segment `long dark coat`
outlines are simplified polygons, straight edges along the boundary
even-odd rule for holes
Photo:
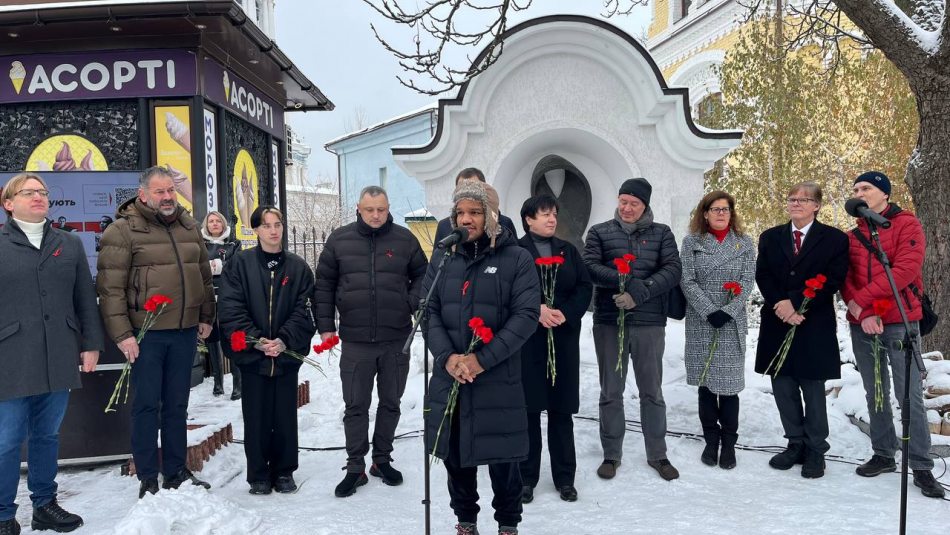
[[[473,336],[467,324],[472,317],[481,317],[494,333],[494,338],[490,343],[478,346],[474,351],[484,371],[471,383],[460,386],[456,413],[459,419],[460,464],[465,467],[526,460],[528,452],[528,429],[522,384],[520,351],[524,343],[535,331],[539,314],[540,294],[539,283],[531,255],[521,247],[505,228],[496,240],[496,248],[483,252],[488,246],[488,239],[479,240],[479,254],[473,258],[470,244],[456,248],[456,252],[446,260],[443,273],[436,285],[429,306],[429,321],[427,337],[434,362],[426,414],[427,450],[432,451],[454,380],[444,368],[448,358],[453,353],[464,354]],[[435,449],[435,456],[445,460],[449,450],[450,423],[447,418]]]
[[[834,295],[843,284],[847,274],[849,239],[842,231],[815,221],[805,238],[800,253],[795,256],[790,222],[765,231],[759,238],[756,272],[756,282],[765,302],[761,310],[761,320],[755,367],[757,374],[765,372],[791,326],[781,321],[774,313],[773,305],[787,298],[797,310],[802,303],[806,279],[822,274],[828,278],[825,286],[810,303],[803,322],[798,328],[787,359],[779,374],[798,378],[823,380],[840,378],[840,356],[836,332],[837,326],[834,305]]]
[[[3,298],[0,304],[0,361],[4,369],[0,377],[0,401],[81,387],[79,369],[81,351],[103,350],[104,336],[86,253],[80,240],[77,236],[55,228],[47,220],[40,250],[36,249],[12,219],[8,219],[0,232],[0,279],[4,284]]]
[[[565,262],[558,268],[555,285],[554,308],[561,311],[566,317],[566,322],[554,329],[554,341],[556,365],[556,379],[553,387],[547,375],[548,329],[538,324],[534,333],[522,349],[522,379],[528,412],[550,411],[573,414],[579,411],[579,340],[581,329],[581,321],[591,301],[592,285],[588,271],[578,250],[570,243],[554,236],[551,241],[552,255],[565,257]],[[526,235],[519,240],[519,244],[530,252],[535,260],[540,256],[530,236]],[[540,280],[540,266],[535,266]],[[540,303],[545,303],[543,294]]]

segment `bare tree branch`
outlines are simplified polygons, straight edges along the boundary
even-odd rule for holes
[[[648,0],[603,0],[603,10],[601,14],[604,18],[610,18],[616,16],[624,16],[629,15],[633,12],[634,8],[640,5],[644,6],[648,4]]]
[[[528,9],[534,0],[429,0],[424,7],[412,12],[404,10],[395,0],[362,0],[389,21],[415,29],[414,51],[407,50],[382,37],[376,25],[370,24],[376,40],[398,60],[400,66],[408,73],[422,75],[435,82],[435,87],[421,87],[412,77],[396,76],[401,84],[422,94],[437,95],[458,87],[488,68],[500,57],[503,51],[503,35],[508,27],[509,13]],[[447,47],[476,47],[487,40],[488,44],[475,61],[463,67],[447,65],[443,58]],[[484,20],[485,14],[495,15],[487,23],[468,30],[460,24],[459,20]]]
[[[376,40],[394,56],[407,75],[396,76],[401,84],[422,94],[437,95],[458,88],[490,67],[501,57],[504,47],[503,37],[509,26],[510,13],[527,10],[532,6],[533,0],[428,0],[423,7],[409,12],[395,0],[362,0],[386,20],[415,30],[412,48],[405,48],[383,37],[375,24],[370,25]],[[604,8],[603,17],[629,15],[637,5],[647,5],[648,0],[601,0]],[[467,54],[468,65],[450,65],[446,60],[450,48],[473,48],[484,44],[484,48],[473,54]],[[416,82],[418,77],[427,78],[435,84],[431,87],[423,87]],[[462,26],[461,21],[476,21],[473,27]]]

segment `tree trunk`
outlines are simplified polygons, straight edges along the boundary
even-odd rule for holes
[[[920,119],[920,131],[917,146],[908,165],[906,181],[909,187],[915,206],[915,211],[923,226],[927,242],[926,257],[923,274],[925,290],[932,300],[935,310],[941,319],[933,333],[925,339],[925,348],[940,350],[950,358],[950,82],[945,75],[927,74],[909,78],[912,90],[916,97]]]

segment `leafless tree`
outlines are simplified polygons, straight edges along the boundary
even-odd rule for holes
[[[367,116],[366,108],[362,106],[357,106],[354,110],[352,116],[344,120],[343,124],[345,132],[353,132],[361,130],[369,126]]]
[[[406,9],[395,0],[362,0],[386,20],[414,29],[413,45],[407,48],[396,44],[393,40],[382,37],[376,25],[371,24],[375,37],[384,48],[395,56],[409,77],[396,76],[401,84],[423,94],[437,95],[458,87],[479,74],[496,62],[503,52],[505,34],[508,28],[510,13],[527,10],[532,6],[533,0],[428,0],[423,7],[411,10]],[[629,14],[636,5],[646,5],[648,0],[602,0],[604,17]],[[455,47],[472,50],[487,42],[475,59],[468,55],[465,65],[449,65],[444,60],[448,48]],[[435,87],[421,87],[411,75],[421,75],[435,83]]]

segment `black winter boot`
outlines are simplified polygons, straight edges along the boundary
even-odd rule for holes
[[[146,493],[157,494],[159,490],[158,482],[156,478],[149,478],[151,479],[142,480],[140,483],[139,495],[139,499],[143,499]]]
[[[365,472],[348,472],[342,481],[337,486],[335,489],[335,496],[340,497],[347,497],[352,495],[356,492],[358,487],[365,485],[368,481],[368,479]]]
[[[384,484],[391,486],[397,486],[403,483],[403,476],[401,472],[392,467],[391,463],[374,463],[370,469],[370,475],[381,478]]]
[[[0,535],[19,535],[21,531],[21,527],[15,518],[3,521],[0,521]]]
[[[785,450],[774,456],[769,461],[769,465],[773,468],[781,470],[787,470],[796,464],[803,464],[805,461],[805,446],[801,443],[790,443]]]
[[[70,532],[78,528],[83,525],[83,519],[79,516],[66,511],[54,500],[43,506],[39,507],[34,507],[31,525],[33,530],[52,530],[58,532]]]
[[[176,474],[169,478],[164,478],[162,485],[162,489],[176,489],[180,487],[180,485],[189,480],[193,485],[202,487],[209,490],[212,486],[208,483],[195,477],[187,468],[183,468]]]
[[[738,438],[737,427],[738,429],[739,399],[737,395],[732,395],[728,396],[722,395],[719,398],[720,413],[718,418],[721,425],[721,440],[722,448],[719,459],[719,467],[725,469],[733,469],[736,465],[735,445]]]
[[[718,461],[718,453],[721,437],[721,430],[718,422],[719,416],[719,410],[717,396],[707,388],[703,386],[699,388],[698,398],[699,415],[706,444],[701,456],[701,461],[708,466],[715,466]]]

